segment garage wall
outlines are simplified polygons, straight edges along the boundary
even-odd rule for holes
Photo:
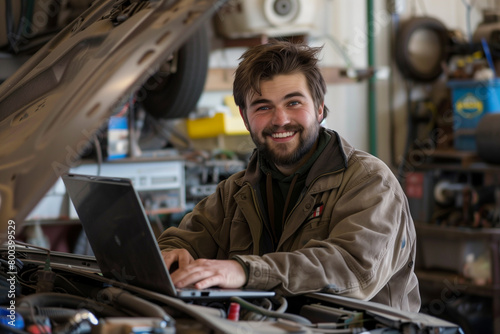
[[[400,156],[403,151],[406,132],[406,95],[404,89],[404,83],[392,62],[392,58],[390,54],[390,42],[393,28],[386,5],[386,1],[374,1],[375,30],[372,35],[375,40],[376,56],[376,67],[380,72],[377,78],[376,90],[377,110],[377,155],[387,163],[391,163],[389,116],[390,108],[394,108],[396,133],[396,157]],[[367,82],[357,84],[339,85],[330,85],[326,102],[334,111],[327,121],[327,126],[338,131],[360,149],[369,151],[368,122],[367,110],[368,92]],[[362,68],[367,66],[366,1],[362,0],[342,1],[326,0],[327,8],[331,15],[327,29],[342,45],[346,46],[355,67]],[[466,33],[467,27],[467,9],[464,4],[471,2],[475,4],[471,9],[471,26],[473,31],[482,18],[481,10],[488,7],[500,6],[500,0],[479,0],[475,1],[465,0],[410,0],[397,2],[397,7],[400,11],[400,19],[403,20],[413,15],[422,16],[432,16],[440,20],[450,29],[457,29]],[[343,59],[328,46],[325,60],[335,65],[343,65]],[[391,69],[394,76],[393,86],[394,96],[390,97],[389,76]]]
[[[389,117],[392,107],[395,115],[396,160],[403,152],[406,133],[406,119],[404,82],[398,74],[390,54],[390,44],[393,28],[390,14],[386,7],[387,1],[374,1],[375,30],[373,34],[376,51],[376,66],[379,71],[376,84],[377,132],[377,155],[390,165],[391,161]],[[366,17],[366,0],[321,0],[317,17],[317,27],[311,34],[309,40],[311,45],[324,45],[321,65],[326,66],[347,66],[350,62],[354,68],[367,68],[367,45],[368,41]],[[326,126],[337,131],[359,149],[369,151],[368,114],[368,85],[366,80],[358,83],[336,84],[329,84],[325,102],[331,111],[326,121]],[[482,18],[481,12],[483,8],[500,7],[500,0],[396,0],[396,4],[401,20],[413,15],[421,16],[428,15],[439,19],[450,29],[457,29],[466,32],[467,26],[467,9],[465,4],[471,2],[475,5],[471,9],[471,26],[473,31]],[[210,67],[235,67],[243,49],[232,48],[230,49],[217,49],[211,54]],[[223,95],[231,94],[230,90],[222,92],[206,92],[200,100],[199,106],[218,105]],[[390,73],[394,74],[393,83],[393,96],[390,96]]]
[[[366,33],[366,1],[362,0],[353,1],[325,1],[324,12],[322,13],[323,29],[318,35],[312,37],[313,44],[324,44],[322,64],[326,66],[347,66],[351,63],[354,68],[367,68],[366,48],[368,40]],[[366,93],[367,87],[366,83],[337,84],[329,85],[325,103],[331,111],[326,122],[326,126],[337,131],[356,147],[366,150],[368,141],[366,102]]]

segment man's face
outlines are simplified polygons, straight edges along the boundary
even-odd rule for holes
[[[323,117],[323,104],[317,111],[314,105],[314,101],[308,88],[305,76],[301,73],[285,75],[277,75],[271,80],[262,81],[260,86],[262,95],[254,94],[247,97],[246,126],[250,132],[253,140],[259,151],[278,166],[291,168],[300,166],[310,156],[317,140],[321,121]]]

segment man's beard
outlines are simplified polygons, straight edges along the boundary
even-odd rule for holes
[[[295,150],[289,153],[283,154],[280,149],[280,145],[284,151],[286,149],[287,143],[275,143],[274,150],[270,148],[266,141],[262,141],[253,133],[251,133],[252,139],[261,155],[270,162],[274,163],[277,166],[292,166],[296,164],[313,149],[318,137],[320,124],[319,123],[315,123],[308,129],[307,134],[302,126],[293,126],[285,127],[284,131],[295,131],[299,137],[299,144]],[[265,129],[261,135],[265,138],[275,131],[271,129]],[[307,137],[303,137],[305,133]]]

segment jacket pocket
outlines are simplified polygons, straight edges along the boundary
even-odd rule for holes
[[[247,222],[239,220],[233,219],[231,223],[229,241],[229,258],[235,255],[246,255],[251,254],[252,243],[252,237]]]

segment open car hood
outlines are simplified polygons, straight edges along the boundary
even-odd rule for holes
[[[4,241],[9,219],[21,223],[60,176],[78,163],[79,153],[87,147],[93,135],[103,126],[114,111],[134,92],[140,91],[148,78],[155,74],[162,63],[187,40],[189,36],[214,14],[225,1],[217,0],[160,0],[142,1],[120,0],[96,0],[91,7],[70,24],[26,62],[23,66],[0,86],[0,170],[0,242]]]

